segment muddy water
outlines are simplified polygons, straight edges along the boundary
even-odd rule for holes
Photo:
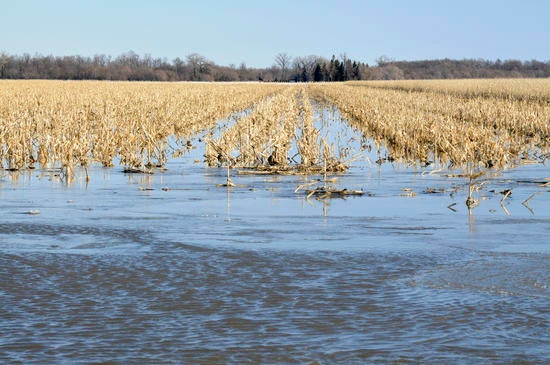
[[[202,153],[200,149],[169,163],[167,171],[148,176],[123,174],[120,169],[92,168],[88,185],[82,174],[68,187],[51,173],[38,171],[16,175],[2,171],[0,178],[0,362],[30,364],[59,363],[339,363],[352,364],[375,363],[550,363],[550,344],[550,188],[535,183],[549,177],[547,166],[528,165],[496,175],[475,194],[481,205],[469,212],[465,204],[467,185],[465,179],[444,177],[430,169],[424,171],[388,163],[378,166],[371,158],[354,162],[353,168],[335,183],[338,187],[365,190],[363,197],[322,201],[308,200],[295,188],[318,177],[240,175],[231,170],[234,188],[217,187],[225,182],[227,172],[192,163]],[[512,195],[501,203],[501,191],[512,188]]]

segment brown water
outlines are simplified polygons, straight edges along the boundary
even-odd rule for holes
[[[150,176],[123,174],[119,169],[93,168],[87,185],[82,174],[68,187],[50,173],[37,171],[20,174],[0,172],[0,363],[12,364],[77,363],[236,363],[332,363],[355,364],[371,363],[536,364],[550,363],[550,189],[534,182],[549,177],[546,165],[528,165],[496,175],[476,195],[481,204],[469,213],[466,204],[467,182],[391,164],[379,165],[358,162],[347,175],[340,177],[337,186],[369,192],[361,197],[326,201],[308,200],[293,190],[310,179],[296,176],[272,177],[232,175],[235,188],[216,187],[226,180],[226,171],[193,164],[194,155],[169,163],[168,171]],[[513,194],[500,205],[503,189],[512,189]],[[413,197],[404,196],[403,187],[418,193]],[[520,203],[535,193],[526,206]]]

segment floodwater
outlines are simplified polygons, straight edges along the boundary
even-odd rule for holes
[[[228,171],[193,163],[203,152],[200,148],[182,158],[168,162],[168,170],[150,175],[124,174],[121,168],[91,168],[89,184],[80,170],[75,181],[67,186],[52,172],[38,170],[20,173],[0,172],[0,364],[82,363],[215,364],[367,363],[550,364],[550,188],[541,184],[550,176],[547,165],[526,165],[494,175],[474,194],[480,205],[469,211],[465,204],[469,184],[465,178],[450,178],[432,168],[416,169],[392,163],[376,164],[370,159],[355,162],[349,172],[334,182],[337,187],[365,191],[364,196],[318,201],[295,188],[320,176],[252,176],[230,171],[235,188],[223,187]],[[513,193],[502,201],[504,190],[511,189]]]

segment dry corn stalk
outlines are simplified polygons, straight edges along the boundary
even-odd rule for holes
[[[16,170],[36,167],[37,161],[40,168],[50,167],[63,169],[67,177],[71,177],[75,167],[97,163],[110,167],[117,161],[128,168],[143,169],[164,165],[169,154],[167,140],[170,136],[180,139],[190,138],[202,130],[210,128],[219,120],[235,112],[244,110],[262,99],[283,89],[284,85],[252,83],[248,84],[143,83],[81,81],[77,82],[49,81],[13,81],[1,80],[0,85],[0,164],[5,168]]]
[[[389,151],[393,158],[408,162],[425,163],[430,160],[437,160],[451,167],[465,167],[469,162],[486,167],[504,167],[513,165],[523,159],[546,154],[550,146],[550,81],[539,82],[536,91],[525,91],[525,98],[503,90],[500,94],[497,88],[487,88],[484,92],[467,91],[474,83],[464,81],[464,90],[460,90],[460,82],[416,82],[414,87],[407,83],[392,83],[370,82],[330,85],[311,85],[311,92],[317,99],[335,104],[348,120],[379,146],[384,145]],[[505,81],[500,81],[495,83],[504,89]]]

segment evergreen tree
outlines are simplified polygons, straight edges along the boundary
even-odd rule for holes
[[[328,69],[328,81],[337,81],[335,80],[336,72],[336,66],[338,62],[338,59],[337,61],[334,55],[333,55],[330,62]]]
[[[304,82],[308,82],[309,80],[307,69],[304,67],[303,69],[302,67],[301,76],[301,81]]]
[[[359,63],[358,63],[354,61],[352,67],[352,79],[355,80],[361,80],[361,74],[360,70]]]
[[[317,82],[324,81],[324,77],[322,69],[319,63],[317,63],[315,67],[314,72],[313,78],[314,82]]]
[[[344,63],[337,60],[336,59],[335,65],[335,69],[336,73],[335,77],[335,81],[345,81],[345,70]]]
[[[322,81],[329,81],[330,79],[328,68],[326,63],[323,63],[322,69],[322,73],[323,77],[322,76]]]

